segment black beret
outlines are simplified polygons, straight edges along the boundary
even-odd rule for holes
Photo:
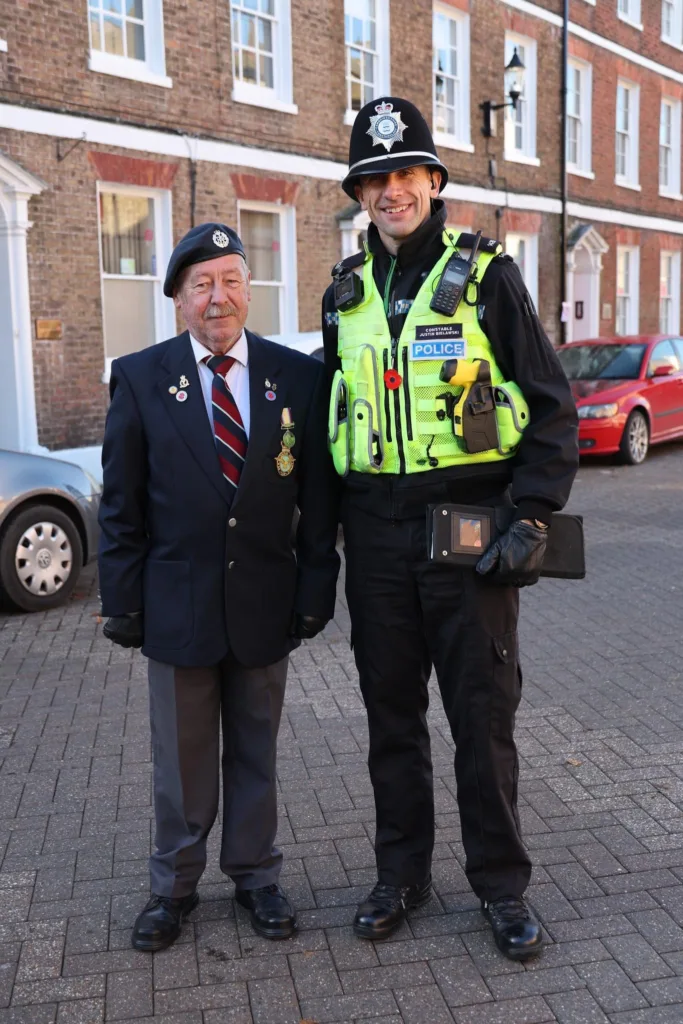
[[[163,289],[165,295],[172,298],[174,282],[181,270],[188,266],[220,257],[229,254],[237,253],[247,260],[241,240],[235,231],[226,225],[212,222],[202,224],[192,228],[179,242],[174,249],[169,262]]]

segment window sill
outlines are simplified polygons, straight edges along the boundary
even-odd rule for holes
[[[144,62],[129,58],[122,57],[93,50],[90,54],[89,63],[89,70],[95,72],[119,77],[165,88],[172,88],[173,82],[168,76],[151,71]]]
[[[660,38],[662,42],[679,51],[679,52],[683,52],[683,44],[675,42],[674,40],[661,36]]]
[[[475,153],[475,146],[469,142],[464,141],[453,135],[446,133],[435,132],[433,136],[435,144],[442,147],[469,153]]]
[[[577,176],[590,180],[595,180],[595,172],[589,171],[576,167],[569,165],[567,169],[568,173]]]
[[[538,157],[534,157],[513,151],[512,152],[506,151],[504,154],[504,161],[521,164],[529,166],[540,167],[541,163],[540,159]]]
[[[618,13],[618,19],[623,23],[639,31],[643,31],[643,24],[635,22],[624,16]]]
[[[2,39],[0,39],[0,52],[8,52],[8,45],[6,40]]]
[[[298,106],[293,103],[284,101],[277,97],[275,90],[264,88],[241,82],[235,82],[232,93],[232,101],[292,115],[298,115]]]
[[[343,121],[344,125],[352,127],[355,122],[358,112],[348,108],[345,112]]]
[[[665,198],[676,201],[680,201],[683,200],[683,195],[679,193],[674,193],[661,190],[660,189],[659,194],[660,197]]]
[[[615,178],[615,185],[624,188],[635,191],[640,192],[642,191],[642,187],[638,184],[632,183],[619,178]]]

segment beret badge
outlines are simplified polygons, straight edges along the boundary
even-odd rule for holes
[[[224,248],[228,246],[230,241],[228,235],[224,232],[218,229],[216,229],[213,233],[212,239],[215,245],[220,248]]]

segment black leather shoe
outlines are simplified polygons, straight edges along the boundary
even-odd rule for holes
[[[258,934],[271,939],[285,939],[291,937],[297,930],[298,925],[295,911],[280,885],[273,884],[262,888],[236,891],[235,898],[238,903],[250,911],[252,926]]]
[[[541,925],[522,898],[514,897],[504,897],[489,903],[482,903],[482,911],[491,924],[495,942],[499,950],[511,960],[523,960],[536,955],[540,952],[543,942]]]
[[[132,934],[132,945],[135,949],[148,952],[154,952],[164,949],[173,944],[180,934],[184,917],[196,907],[200,899],[196,891],[184,898],[170,898],[153,894],[145,907],[136,920]]]
[[[402,923],[409,911],[425,904],[432,896],[431,877],[421,885],[398,887],[378,882],[366,900],[358,907],[353,926],[354,933],[361,938],[372,939],[382,939],[387,937]]]

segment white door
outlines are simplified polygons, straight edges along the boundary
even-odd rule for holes
[[[595,265],[587,248],[581,247],[576,252],[573,279],[573,287],[572,330],[571,334],[572,342],[597,337],[599,333],[599,309],[600,271]]]

